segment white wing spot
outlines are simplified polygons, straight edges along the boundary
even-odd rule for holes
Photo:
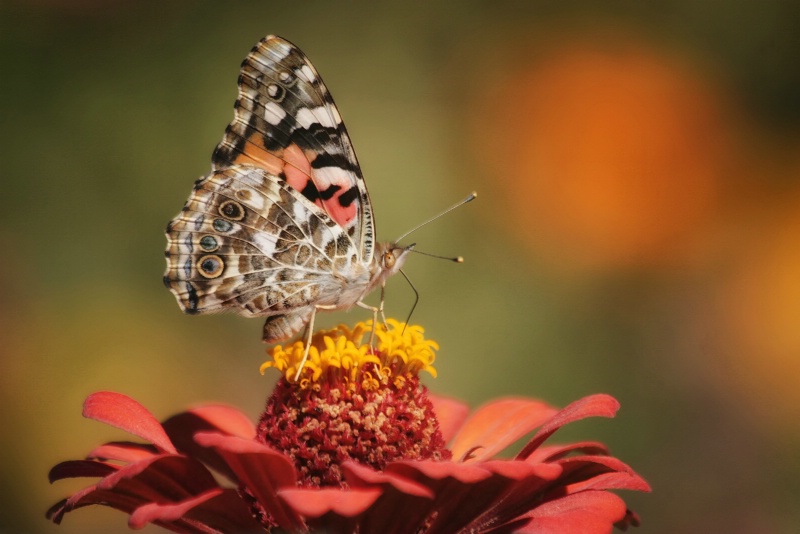
[[[336,166],[331,166],[319,168],[314,170],[314,176],[317,187],[321,189],[326,189],[331,185],[340,185],[344,190],[348,189],[357,182],[356,176],[351,172]]]
[[[299,73],[303,79],[310,83],[316,82],[316,77],[312,69],[307,65],[302,65]]]
[[[278,104],[274,102],[268,102],[265,106],[264,119],[270,124],[274,126],[278,125],[285,117],[287,113],[285,109]]]
[[[312,109],[306,108],[302,108],[298,110],[295,117],[298,124],[307,129],[313,124],[317,123],[328,128],[335,128],[339,125],[337,113],[335,117],[329,112],[329,108],[322,106]]]
[[[274,254],[278,238],[276,235],[265,232],[255,232],[253,235],[253,242],[263,255],[270,257]]]

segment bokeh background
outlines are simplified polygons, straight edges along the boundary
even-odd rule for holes
[[[45,522],[44,510],[81,484],[47,484],[46,473],[58,461],[80,457],[98,443],[126,436],[80,416],[81,402],[91,392],[108,388],[133,396],[162,418],[202,401],[227,402],[256,417],[276,377],[257,374],[265,349],[259,340],[261,322],[231,316],[185,317],[161,283],[165,224],[180,210],[194,180],[209,170],[211,151],[231,118],[239,64],[259,38],[272,32],[293,40],[310,56],[340,105],[370,186],[381,239],[390,239],[475,189],[480,200],[421,230],[414,238],[420,250],[466,257],[463,266],[414,256],[406,268],[422,296],[414,317],[440,345],[437,379],[426,381],[435,392],[462,398],[475,406],[500,395],[531,395],[561,406],[589,393],[609,392],[623,403],[617,419],[583,422],[561,431],[555,439],[600,438],[653,485],[653,495],[624,495],[643,520],[642,533],[792,533],[800,530],[800,187],[800,11],[795,0],[616,2],[362,2],[6,0],[0,4],[0,125],[2,153],[0,204],[0,413],[0,532],[123,532],[125,516],[98,508],[71,513],[60,528]],[[400,278],[389,285],[389,314],[404,319],[414,294]],[[322,325],[368,318],[360,310],[323,317]]]

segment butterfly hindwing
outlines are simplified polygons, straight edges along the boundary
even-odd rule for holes
[[[289,311],[308,316],[314,303],[334,301],[343,289],[330,274],[334,269],[344,269],[354,263],[355,252],[341,227],[323,211],[278,177],[254,166],[236,165],[215,171],[198,181],[182,212],[168,224],[167,270],[164,280],[187,313],[211,313],[230,309],[246,316],[277,315]]]
[[[268,36],[255,46],[242,64],[239,80],[239,96],[236,103],[234,120],[227,128],[225,136],[214,152],[212,160],[214,169],[220,169],[235,164],[250,164],[258,166],[283,179],[306,198],[324,210],[332,220],[344,229],[364,263],[370,263],[374,246],[374,226],[368,192],[349,137],[338,110],[319,74],[304,54],[295,46],[279,37]]]

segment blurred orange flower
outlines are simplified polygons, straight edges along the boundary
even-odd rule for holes
[[[692,254],[719,210],[721,184],[736,164],[736,152],[725,95],[686,61],[666,54],[635,38],[603,34],[599,40],[560,41],[527,56],[518,52],[510,68],[504,68],[484,94],[480,94],[473,137],[476,152],[491,180],[501,181],[503,228],[510,228],[542,258],[562,269],[595,269],[680,263]]]

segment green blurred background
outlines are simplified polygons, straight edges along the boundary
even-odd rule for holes
[[[435,392],[465,399],[473,406],[502,395],[526,395],[561,405],[593,392],[609,392],[623,403],[617,419],[579,423],[556,434],[556,440],[600,438],[653,485],[653,495],[624,495],[643,520],[642,533],[797,532],[800,527],[800,387],[800,40],[798,4],[791,0],[739,1],[586,2],[330,3],[84,0],[5,0],[0,7],[0,121],[3,138],[0,246],[8,255],[0,264],[0,415],[2,422],[0,532],[122,532],[126,524],[122,513],[90,508],[68,515],[61,528],[44,521],[45,508],[81,484],[46,482],[50,465],[81,456],[104,440],[124,438],[122,433],[80,417],[81,402],[91,392],[108,389],[130,394],[162,418],[202,401],[230,402],[256,417],[276,377],[257,374],[264,355],[260,321],[228,316],[184,317],[162,282],[165,223],[179,211],[195,179],[209,170],[211,151],[231,118],[239,64],[253,45],[268,32],[298,43],[320,70],[342,111],[369,183],[381,239],[390,239],[475,189],[480,200],[424,229],[414,236],[420,250],[466,257],[464,266],[413,256],[406,269],[423,296],[413,319],[440,343],[439,378],[426,381]],[[403,320],[414,297],[400,278],[389,285],[388,314]],[[322,317],[323,326],[368,318],[359,310]]]

